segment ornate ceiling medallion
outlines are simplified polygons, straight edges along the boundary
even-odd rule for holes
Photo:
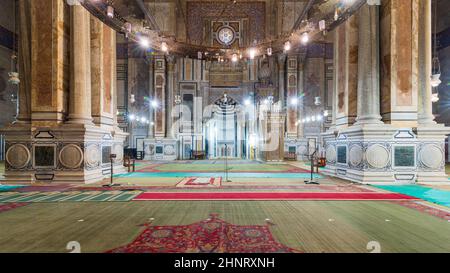
[[[218,30],[218,32],[217,39],[219,43],[224,45],[227,46],[231,45],[235,39],[236,35],[235,36],[235,32],[231,27],[225,26]]]

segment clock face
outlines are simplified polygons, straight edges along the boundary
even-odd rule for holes
[[[231,28],[227,27],[223,27],[218,33],[218,38],[219,42],[225,45],[229,45],[233,42],[235,35],[234,31]]]

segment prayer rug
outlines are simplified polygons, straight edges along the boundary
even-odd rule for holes
[[[151,226],[151,224],[143,225],[147,228],[130,244],[108,251],[108,253],[294,253],[298,251],[281,244],[275,240],[270,230],[268,225],[260,226],[256,225],[242,226],[230,224],[218,218],[218,215],[212,214],[210,218],[194,224],[175,226]]]

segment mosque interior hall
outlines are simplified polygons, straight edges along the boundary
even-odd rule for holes
[[[450,253],[450,0],[0,0],[0,225],[0,253],[69,253],[72,249],[84,253],[368,253],[372,250],[384,253]]]

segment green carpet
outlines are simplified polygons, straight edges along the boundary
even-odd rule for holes
[[[287,246],[306,252],[358,252],[367,253],[366,246],[369,241],[380,241],[382,252],[450,252],[450,224],[444,220],[387,202],[294,202],[290,201],[274,202],[162,202],[121,202],[37,203],[5,212],[0,213],[0,252],[68,252],[65,248],[69,241],[78,241],[81,245],[81,252],[102,252],[131,242],[142,230],[141,224],[147,222],[149,218],[155,218],[153,225],[175,225],[190,224],[208,218],[210,213],[218,213],[220,218],[231,223],[241,225],[263,225],[268,217],[275,225],[270,227],[276,239]]]

